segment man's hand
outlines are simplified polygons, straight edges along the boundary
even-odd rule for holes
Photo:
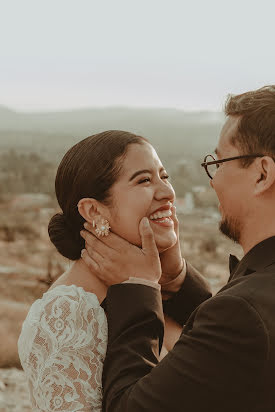
[[[177,237],[177,243],[172,247],[168,249],[160,254],[160,258],[162,270],[162,275],[159,282],[161,284],[162,298],[165,300],[169,299],[172,295],[178,291],[182,285],[184,281],[186,273],[183,270],[185,266],[185,262],[182,257],[179,238],[179,223],[176,214],[176,209],[174,205],[172,208],[172,218],[174,222],[174,229],[176,233]]]
[[[173,205],[172,210],[172,218],[174,222],[174,229],[176,233],[177,237],[177,241],[175,245],[161,253],[160,254],[160,258],[162,270],[162,275],[159,282],[160,284],[164,284],[173,280],[180,274],[182,270],[184,265],[182,257],[179,239],[179,223],[176,214],[176,209]]]
[[[98,238],[94,229],[91,224],[86,223],[84,227],[88,230],[81,231],[81,235],[85,240],[85,248],[82,254],[82,258],[88,267],[108,286],[119,283],[129,279],[129,277],[135,277],[158,282],[161,275],[161,268],[159,254],[155,242],[154,235],[147,218],[143,218],[140,223],[139,229],[142,242],[142,248],[133,245],[124,239],[111,232],[106,236]]]

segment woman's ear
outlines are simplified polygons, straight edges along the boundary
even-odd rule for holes
[[[100,216],[100,207],[98,201],[92,198],[82,198],[78,203],[78,210],[80,214],[85,220],[91,224],[96,217]]]

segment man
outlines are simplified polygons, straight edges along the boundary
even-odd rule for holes
[[[210,298],[206,287],[196,272],[187,264],[187,272],[171,274],[162,291],[165,296],[164,310],[184,326],[182,334],[175,346],[162,361],[157,362],[163,334],[163,312],[161,296],[157,286],[161,273],[158,264],[158,254],[154,245],[151,228],[145,218],[141,227],[144,254],[134,255],[132,249],[120,255],[121,262],[132,253],[133,271],[124,273],[122,264],[120,278],[121,282],[134,275],[135,279],[109,287],[106,302],[109,330],[109,340],[103,375],[103,410],[108,412],[183,411],[193,412],[210,411],[270,412],[275,410],[275,85],[228,98],[225,108],[227,119],[221,133],[216,151],[217,159],[206,159],[202,165],[211,179],[211,184],[220,201],[221,231],[241,245],[245,254],[243,258],[232,270],[230,281],[216,296]],[[109,285],[115,283],[115,277],[105,273],[104,278]],[[86,242],[95,244],[92,236],[85,233]],[[161,269],[172,256],[169,251]],[[144,271],[144,262],[147,262],[148,271]],[[138,267],[143,267],[143,273],[139,273]],[[91,263],[86,254],[86,263]],[[173,251],[176,258],[177,251]]]

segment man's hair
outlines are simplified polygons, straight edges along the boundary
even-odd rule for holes
[[[229,95],[226,101],[224,111],[227,116],[241,116],[237,128],[237,134],[231,138],[231,143],[239,148],[242,154],[254,154],[258,153],[270,155],[275,160],[275,85],[269,85],[256,90],[237,95]],[[248,166],[253,160],[249,159],[243,159],[242,166]]]

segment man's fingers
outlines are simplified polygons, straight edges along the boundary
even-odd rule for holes
[[[179,223],[176,213],[176,208],[174,205],[172,208],[172,215],[171,217],[174,223],[174,229],[178,237],[179,235]]]
[[[145,217],[141,219],[141,221],[139,227],[141,238],[142,244],[142,248],[143,252],[147,255],[154,255],[158,254],[158,250],[157,249],[153,232],[148,219],[149,218]]]
[[[90,223],[86,222],[85,222],[84,226],[86,230],[90,232],[105,245],[117,251],[121,251],[124,250],[125,246],[130,244],[129,243],[129,242],[114,233],[110,231],[108,235],[106,236],[100,236],[100,237],[96,234],[95,229]]]
[[[90,246],[86,241],[85,244],[85,248],[87,251],[90,257],[95,261],[96,261],[99,266],[102,266],[104,262],[104,256],[103,256],[92,247],[94,246]]]
[[[87,251],[88,250],[82,249],[81,253],[81,257],[82,259],[91,271],[96,271],[96,273],[99,269],[99,266],[96,261],[93,260],[89,255]]]
[[[80,233],[81,237],[85,240],[86,248],[87,248],[89,253],[90,249],[92,251],[97,251],[103,258],[103,256],[107,256],[109,251],[109,247],[107,246],[102,242],[95,236],[93,234],[86,230],[82,230]]]

